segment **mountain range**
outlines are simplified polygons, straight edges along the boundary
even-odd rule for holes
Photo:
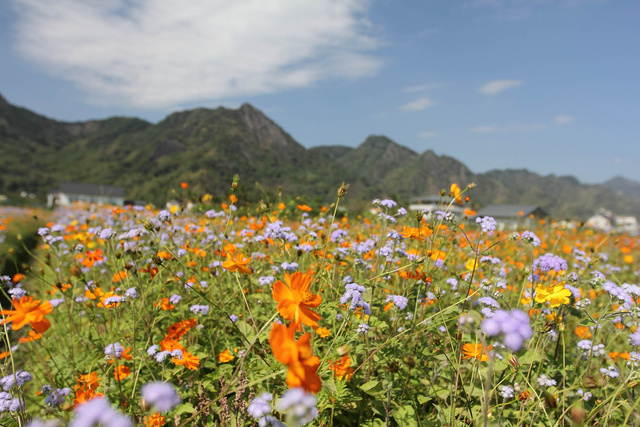
[[[361,209],[370,204],[371,199],[389,197],[405,203],[413,196],[438,194],[455,182],[462,186],[475,181],[477,187],[469,194],[475,207],[490,204],[530,204],[543,206],[556,218],[585,218],[603,207],[617,214],[629,214],[640,217],[640,184],[621,177],[614,178],[601,185],[584,184],[569,176],[541,175],[525,170],[495,170],[485,173],[474,173],[457,159],[428,150],[420,154],[383,136],[370,136],[356,148],[343,146],[318,146],[307,149],[259,110],[246,103],[237,109],[197,109],[173,113],[156,125],[136,118],[117,117],[73,123],[56,121],[9,103],[0,94],[0,192],[14,199],[22,191],[32,192],[43,201],[47,191],[62,182],[79,182],[124,186],[128,198],[161,204],[178,196],[179,182],[188,182],[191,196],[209,193],[221,198],[227,193],[234,173],[241,176],[240,195],[244,200],[273,202],[278,190],[289,196],[300,196],[307,201],[328,202],[334,200],[336,190],[343,181],[350,184],[347,202],[351,208]]]

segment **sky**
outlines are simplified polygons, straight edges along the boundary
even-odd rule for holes
[[[192,0],[183,3],[172,0],[11,0],[0,2],[0,92],[9,102],[54,119],[71,122],[130,115],[156,123],[173,112],[200,107],[238,107],[246,102],[261,110],[304,146],[333,145],[358,146],[370,135],[383,135],[419,153],[429,150],[458,159],[476,173],[497,169],[526,169],[544,175],[571,175],[586,183],[600,183],[619,175],[640,183],[640,3],[635,0]]]

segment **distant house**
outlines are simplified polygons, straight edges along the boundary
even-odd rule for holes
[[[482,217],[489,216],[494,218],[502,228],[514,228],[518,226],[523,226],[527,227],[533,225],[533,221],[537,221],[550,216],[546,210],[540,206],[536,205],[488,205],[477,212],[476,217]]]
[[[60,206],[68,206],[75,202],[101,203],[122,206],[124,205],[125,192],[122,187],[80,183],[68,183],[61,183],[58,189],[49,190],[47,197],[47,206],[51,207]]]
[[[636,217],[632,216],[618,216],[605,209],[599,209],[595,215],[587,219],[586,226],[605,232],[613,232],[628,233],[634,235],[640,233],[640,228]]]
[[[452,198],[445,198],[438,195],[426,195],[428,196],[415,197],[410,199],[409,210],[412,211],[433,212],[440,210],[451,212],[457,215],[461,215],[464,209],[455,203],[448,205]]]

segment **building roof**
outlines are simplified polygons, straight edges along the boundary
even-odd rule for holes
[[[60,184],[59,189],[54,190],[50,190],[50,193],[55,193],[60,192],[70,194],[78,194],[96,196],[121,197],[125,197],[125,192],[122,186],[111,186],[94,184],[78,183],[65,182]]]
[[[495,218],[508,219],[513,219],[522,217],[525,218],[531,215],[538,217],[546,217],[550,215],[545,209],[537,205],[488,205],[477,212],[476,216],[479,217],[490,216]]]

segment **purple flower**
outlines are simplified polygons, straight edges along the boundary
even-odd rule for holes
[[[518,309],[514,309],[509,312],[504,310],[497,310],[492,317],[485,319],[481,325],[483,332],[488,336],[495,336],[503,334],[503,340],[506,347],[513,351],[518,351],[522,346],[525,340],[529,340],[534,333],[529,323],[529,318],[526,313]]]
[[[14,412],[21,408],[24,408],[24,402],[17,398],[13,397],[10,393],[6,392],[0,392],[0,413],[4,412],[8,410]]]
[[[176,304],[180,302],[182,298],[180,295],[174,294],[169,298],[170,303],[172,304]]]
[[[356,283],[351,283],[344,286],[346,291],[340,299],[340,304],[345,304],[349,301],[351,301],[350,310],[355,311],[358,307],[362,307],[364,309],[366,316],[371,314],[369,303],[365,302],[362,295],[366,290],[364,286],[361,286]]]
[[[154,357],[155,359],[158,363],[162,363],[166,358],[167,356],[171,355],[171,352],[165,350],[165,351],[158,352]]]
[[[489,216],[487,216],[480,218],[476,218],[476,223],[480,224],[481,227],[483,232],[487,233],[493,231],[495,231],[497,227],[497,223],[495,219],[494,218]]]
[[[529,231],[525,231],[521,234],[521,238],[523,242],[528,243],[535,247],[540,246],[541,242],[539,238],[533,232]]]
[[[280,266],[283,270],[288,271],[296,271],[299,267],[298,263],[294,262],[289,263],[285,261],[286,262],[282,262]]]
[[[45,399],[45,404],[52,407],[56,407],[60,406],[60,404],[64,403],[64,396],[68,396],[70,394],[71,390],[65,387],[65,388],[53,390]]]
[[[161,221],[169,221],[171,217],[171,213],[169,211],[165,210],[161,210],[158,214],[158,219]]]
[[[400,310],[404,310],[406,307],[408,303],[408,298],[400,295],[389,295],[386,299],[385,303],[386,302],[393,301],[393,304]]]
[[[258,281],[259,285],[264,286],[272,283],[275,281],[275,277],[273,276],[260,276],[262,277],[258,277]]]
[[[281,412],[287,413],[288,419],[292,425],[296,425],[305,424],[310,422],[317,417],[318,411],[316,407],[317,400],[315,396],[306,392],[300,387],[290,389],[282,395],[276,404],[276,408]]]
[[[545,273],[551,270],[553,270],[557,272],[562,271],[566,271],[568,268],[567,261],[558,256],[548,253],[534,260],[532,268],[534,271],[539,269]]]
[[[254,398],[251,402],[247,408],[247,412],[255,419],[258,419],[270,413],[271,409],[269,402],[273,400],[273,395],[270,393],[263,393],[262,395]]]
[[[69,423],[70,427],[91,427],[97,424],[106,427],[133,427],[131,419],[113,409],[107,399],[100,397],[96,397],[76,407],[74,419]]]
[[[4,377],[0,378],[0,386],[2,386],[3,390],[7,392],[15,386],[20,387],[26,382],[32,381],[33,377],[29,372],[22,370],[17,370],[14,374],[10,374]]]
[[[193,305],[190,307],[190,311],[195,312],[193,313],[199,314],[206,315],[208,312],[210,308],[208,305]]]
[[[118,342],[107,345],[104,350],[105,355],[110,358],[114,357],[118,359],[120,359],[125,349],[124,348],[119,342]]]
[[[487,306],[499,309],[500,307],[499,303],[493,298],[491,297],[482,297],[478,299],[478,302],[483,304]]]
[[[105,306],[109,306],[113,304],[117,304],[121,302],[123,298],[120,296],[115,295],[104,299],[103,305]]]
[[[8,292],[14,300],[15,299],[19,299],[26,295],[28,293],[24,289],[20,287],[16,287],[16,288],[9,289]]]
[[[181,399],[173,385],[165,382],[152,382],[142,386],[141,391],[142,398],[149,404],[153,405],[159,412],[166,412],[181,403]]]
[[[101,230],[99,234],[99,238],[103,240],[107,240],[116,234],[115,231],[110,228],[106,228],[102,230]]]

